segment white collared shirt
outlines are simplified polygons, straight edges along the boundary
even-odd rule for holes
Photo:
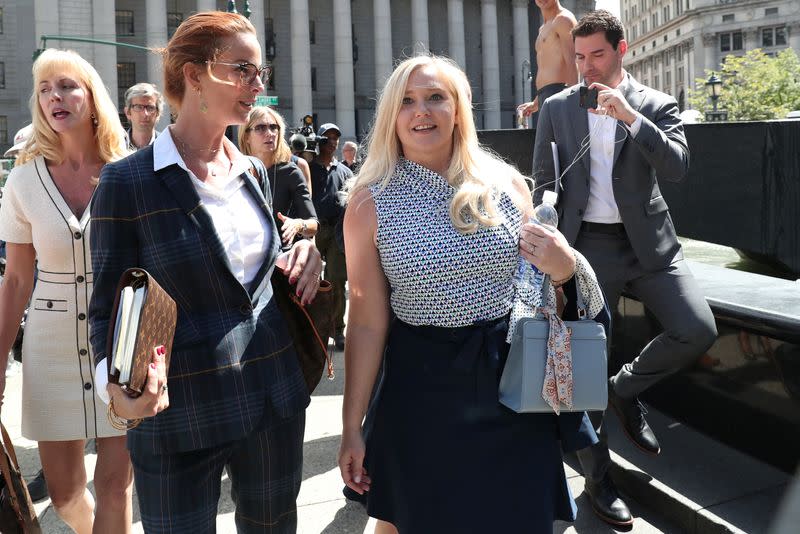
[[[617,128],[627,129],[627,135],[634,137],[638,134],[641,124],[642,116],[637,113],[637,118],[630,127],[626,127],[623,123],[608,116],[587,112],[590,137],[590,167],[589,196],[583,219],[584,221],[608,224],[621,223],[622,221],[613,192],[612,175],[614,160],[615,139]],[[616,88],[624,92],[628,82],[627,73],[625,72],[623,80]]]
[[[245,287],[251,282],[263,263],[272,234],[265,214],[251,194],[247,191],[241,174],[251,167],[249,159],[242,155],[226,137],[223,141],[226,147],[226,153],[234,155],[228,181],[221,189],[201,181],[189,170],[179,153],[171,135],[171,128],[167,128],[155,141],[153,149],[154,161],[154,170],[159,170],[173,164],[177,164],[188,173],[203,205],[209,214],[229,260],[233,274]]]

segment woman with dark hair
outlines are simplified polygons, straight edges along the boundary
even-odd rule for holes
[[[243,154],[255,156],[265,164],[268,180],[261,184],[272,199],[273,215],[280,228],[284,245],[291,245],[296,237],[305,238],[313,237],[317,232],[318,224],[308,184],[300,168],[291,161],[292,157],[290,148],[284,137],[285,122],[282,116],[273,109],[266,107],[255,107],[250,113],[245,127],[239,129],[239,147]]]
[[[251,161],[223,136],[228,125],[245,123],[270,68],[261,64],[261,51],[253,25],[240,15],[221,12],[201,12],[181,23],[164,51],[165,95],[177,113],[177,121],[158,136],[153,144],[104,170],[91,213],[98,223],[92,240],[96,291],[91,306],[92,341],[98,362],[98,374],[105,372],[108,325],[117,283],[125,268],[138,267],[146,270],[176,302],[178,315],[168,374],[159,359],[151,369],[145,394],[131,399],[117,385],[109,385],[111,416],[129,420],[128,442],[145,532],[214,532],[223,470],[229,476],[238,532],[296,532],[296,498],[300,487],[305,410],[310,400],[292,341],[273,297],[270,279],[274,268],[283,268],[303,304],[313,299],[319,286],[321,259],[311,240],[301,240],[279,259],[280,241],[270,209],[251,170]]]
[[[92,289],[91,249],[87,244],[93,225],[89,210],[103,165],[128,155],[123,130],[113,103],[97,71],[74,51],[46,49],[33,64],[33,91],[30,101],[33,122],[31,135],[23,147],[5,186],[0,214],[0,238],[8,243],[6,271],[0,290],[0,369],[5,370],[8,353],[16,336],[24,310],[31,299],[23,343],[22,435],[37,441],[40,458],[54,508],[64,522],[76,532],[130,532],[132,474],[123,431],[114,429],[107,420],[102,405],[96,398],[86,313]],[[88,489],[83,457],[85,441],[96,437],[98,459],[94,476],[96,503]],[[0,397],[5,389],[5,372],[0,372]],[[34,290],[34,272],[38,262],[38,280]]]

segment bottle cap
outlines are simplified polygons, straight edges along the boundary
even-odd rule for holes
[[[558,198],[558,194],[554,191],[550,190],[545,190],[543,193],[542,203],[550,204],[554,206],[557,202]]]

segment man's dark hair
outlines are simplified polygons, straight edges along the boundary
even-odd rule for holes
[[[596,10],[588,13],[579,19],[577,24],[572,30],[573,41],[577,37],[587,37],[599,32],[604,32],[606,40],[611,44],[613,49],[616,50],[620,41],[624,38],[624,28],[620,20],[606,10]]]

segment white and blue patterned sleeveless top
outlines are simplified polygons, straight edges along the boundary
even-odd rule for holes
[[[379,183],[370,187],[377,213],[377,247],[384,272],[389,282],[391,307],[400,320],[413,325],[431,325],[443,327],[458,327],[501,317],[510,312],[515,297],[514,276],[519,256],[518,245],[523,215],[505,192],[497,192],[497,215],[502,223],[493,227],[479,227],[475,233],[462,235],[453,227],[449,214],[449,207],[456,190],[441,175],[410,161],[401,158],[388,185],[382,190]]]

